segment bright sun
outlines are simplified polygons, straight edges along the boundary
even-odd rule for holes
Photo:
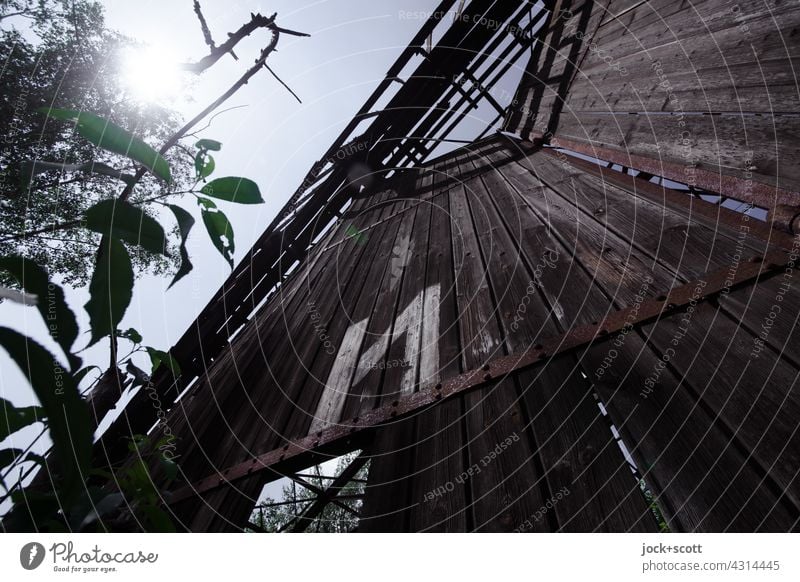
[[[128,49],[122,54],[122,77],[125,87],[139,99],[152,102],[173,98],[178,95],[181,85],[181,72],[177,64],[177,60],[169,50],[148,46]]]

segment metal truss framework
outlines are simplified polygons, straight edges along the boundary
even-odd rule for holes
[[[496,2],[492,0],[477,0],[467,3],[443,0],[387,73],[384,79],[319,161],[314,164],[295,193],[170,352],[181,366],[181,376],[176,379],[164,368],[155,374],[152,382],[161,397],[172,401],[206,372],[209,365],[259,306],[271,297],[331,224],[342,217],[361,187],[352,180],[352,167],[365,168],[380,181],[429,161],[437,145],[446,141],[460,123],[484,102],[490,104],[497,114],[477,140],[493,129],[506,113],[491,92],[498,82],[533,49],[536,31],[545,28],[551,14],[552,1],[545,2],[545,8],[536,8],[534,3]],[[110,462],[125,457],[124,435],[146,432],[156,420],[146,397],[139,392],[103,436],[96,453]],[[442,34],[437,43],[431,42],[436,34]],[[407,74],[417,61],[416,69]]]

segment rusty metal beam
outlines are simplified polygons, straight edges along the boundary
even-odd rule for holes
[[[789,191],[766,183],[753,180],[748,181],[737,177],[723,174],[700,167],[694,169],[695,186],[712,193],[719,193],[763,208],[771,209],[780,204],[796,206],[800,203],[800,193]],[[681,183],[685,181],[685,165],[660,159],[656,159],[562,137],[557,134],[550,139],[550,144],[590,156],[640,170]],[[540,140],[544,136],[537,132],[532,135]]]
[[[687,215],[705,220],[711,225],[723,223],[737,230],[742,223],[742,214],[696,197],[625,174],[573,156],[565,156],[569,163],[584,172],[598,176],[604,181],[622,188],[658,205],[666,205]],[[769,223],[762,223],[756,220],[751,220],[747,223],[748,233],[786,250],[792,250],[794,238],[782,231],[771,228]],[[543,152],[563,162],[563,156],[558,156],[554,149],[545,148]]]
[[[763,256],[752,257],[749,262],[742,262],[708,273],[705,277],[677,286],[660,296],[611,313],[601,321],[578,326],[520,352],[490,360],[483,367],[460,374],[434,386],[421,387],[418,392],[398,399],[389,404],[372,410],[359,417],[347,420],[241,463],[232,466],[173,492],[169,497],[171,504],[220,487],[239,479],[259,473],[280,474],[288,467],[308,466],[308,456],[317,457],[326,451],[358,448],[358,443],[372,437],[372,432],[382,424],[391,422],[448,398],[502,379],[510,374],[544,364],[557,356],[590,344],[596,340],[604,340],[625,327],[639,325],[677,312],[691,303],[706,300],[739,285],[751,282],[776,273],[792,260],[789,254],[781,250],[774,250]],[[704,283],[700,297],[696,291],[700,283]]]

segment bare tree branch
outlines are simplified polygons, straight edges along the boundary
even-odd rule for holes
[[[0,14],[0,20],[4,20],[4,19],[16,16],[21,16],[26,18],[35,19],[35,16],[31,15],[31,10],[23,10],[17,12],[5,14]]]
[[[277,31],[273,30],[272,40],[263,50],[253,66],[244,73],[241,78],[218,98],[188,122],[169,138],[159,151],[162,155],[177,143],[191,128],[216,109],[242,87],[261,69],[270,53],[275,49],[280,35]],[[126,187],[118,198],[124,201],[129,197],[138,182],[147,170],[141,166],[133,180]]]
[[[199,0],[194,0],[194,5],[193,3],[194,10],[199,20],[204,39],[209,48],[213,51],[216,47],[204,16],[202,12]]]
[[[228,33],[229,39],[221,45],[212,49],[209,54],[195,63],[187,63],[181,66],[183,69],[197,74],[201,73],[213,65],[225,54],[229,52],[243,39],[255,31],[261,28],[265,28],[269,29],[274,33],[283,33],[298,36],[310,36],[307,34],[281,28],[274,24],[275,14],[267,18],[260,14],[251,14],[251,20],[242,26],[234,33]]]

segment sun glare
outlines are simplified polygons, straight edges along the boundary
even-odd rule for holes
[[[173,98],[178,95],[181,85],[181,72],[178,66],[178,61],[168,49],[147,46],[127,50],[122,56],[122,76],[123,82],[127,89],[140,100],[154,102]]]

